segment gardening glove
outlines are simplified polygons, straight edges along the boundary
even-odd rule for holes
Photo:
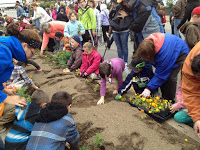
[[[140,95],[144,96],[142,97],[146,97],[150,96],[151,91],[147,88],[145,88],[145,89]]]
[[[117,96],[116,94],[115,100],[117,100],[121,99],[121,95],[119,93]]]

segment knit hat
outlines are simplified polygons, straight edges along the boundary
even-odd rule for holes
[[[199,15],[200,15],[200,6],[195,8],[194,8],[192,12],[192,14]]]
[[[136,57],[134,57],[128,67],[133,70],[137,71],[141,71],[145,66],[145,63],[143,59]]]
[[[73,39],[78,43],[80,44],[81,42],[80,38],[78,38],[80,37],[76,35],[71,38]]]

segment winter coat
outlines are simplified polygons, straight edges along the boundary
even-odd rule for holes
[[[42,47],[40,48],[43,50],[45,50],[47,45],[48,45],[49,39],[49,38],[53,38],[53,39],[55,38],[55,34],[56,32],[60,32],[63,33],[65,28],[66,22],[60,21],[51,21],[50,23],[49,21],[50,27],[51,32],[49,33],[44,32],[43,35]]]
[[[55,21],[57,18],[57,13],[56,15],[57,11],[55,10],[53,10],[52,13],[52,17]]]
[[[27,144],[30,137],[31,132],[37,117],[40,111],[40,106],[37,104],[33,102],[30,104],[31,103],[27,103],[27,108],[23,110],[18,106],[16,106],[15,113],[16,120],[15,120],[11,129],[5,138],[5,149],[8,150],[23,150],[25,149]]]
[[[168,79],[173,69],[178,67],[179,66],[175,63],[177,59],[181,53],[185,53],[187,54],[189,53],[189,49],[186,43],[181,39],[180,38],[170,34],[164,33],[166,34],[160,33],[154,33],[156,34],[152,34],[146,39],[152,39],[154,42],[155,47],[155,51],[154,62],[152,63],[156,69],[154,75],[154,76],[147,85],[147,86],[150,90],[154,90],[158,88],[165,83]]]
[[[34,10],[34,16],[33,14],[32,20],[34,20],[39,19],[40,23],[41,24],[45,22],[47,22],[51,20],[51,18],[43,8],[39,7],[38,6],[35,12]]]
[[[74,50],[72,50],[72,54],[70,58],[67,63],[67,67],[71,70],[69,71],[73,71],[77,69],[81,66],[83,55],[82,48],[80,48],[79,46]]]
[[[93,10],[90,6],[86,5],[85,8],[80,8],[78,11],[79,20],[82,24],[85,29],[86,30],[90,30],[91,28],[93,32],[94,31],[96,30],[96,20],[94,15]]]
[[[183,65],[182,74],[182,91],[184,103],[188,110],[188,113],[191,117],[194,123],[199,120],[200,120],[200,102],[199,98],[200,80],[199,76],[193,74],[195,73],[192,72],[191,65],[193,60],[195,56],[200,54],[200,50],[199,52],[200,46],[200,42],[198,42],[195,47],[191,50],[186,59]]]
[[[161,31],[161,27],[162,29],[164,28],[159,26],[159,21],[161,24],[161,21],[156,11],[156,10],[153,5],[152,1],[140,0],[135,0],[134,4],[133,5],[133,21],[130,26],[130,30],[131,30],[135,33],[138,38],[139,42],[140,43],[151,34],[154,33],[162,32],[165,30]]]
[[[177,19],[182,19],[184,15],[185,12],[186,0],[178,0],[174,6],[173,5],[174,18]]]
[[[105,62],[103,63],[107,63],[107,61],[110,61],[111,63],[112,68],[111,79],[111,83],[115,77],[116,79],[117,77],[118,85],[118,89],[120,88],[123,82],[123,72],[125,68],[125,64],[123,59],[119,58],[114,58],[112,59],[103,61]],[[101,78],[100,96],[105,96],[106,92],[106,80],[105,78]]]
[[[57,13],[55,14],[59,14],[61,9],[65,10],[64,11],[64,14],[66,14],[66,10],[65,6],[60,6]]]
[[[67,37],[70,35],[73,36],[77,35],[77,37],[78,35],[81,41],[83,40],[81,35],[78,34],[79,31],[83,33],[81,34],[85,34],[85,30],[81,22],[77,20],[73,22],[73,21],[70,20],[65,26],[64,32],[64,36]]]
[[[180,30],[184,35],[185,33],[185,41],[187,44],[190,50],[199,42],[200,38],[198,25],[192,22],[189,21],[187,22],[181,26]]]
[[[199,1],[197,0],[187,0],[187,3],[185,9],[185,13],[183,19],[182,19],[180,24],[178,25],[177,29],[179,29],[186,21],[190,21],[191,17],[191,12],[192,14],[193,9],[199,6]]]
[[[24,50],[22,46],[20,41],[16,38],[14,36],[6,37],[1,36],[0,39],[0,43],[4,43],[2,44],[0,44],[0,91],[0,103],[6,99],[7,97],[7,95],[1,91],[5,88],[4,87],[2,84],[7,81],[10,77],[12,73],[13,69],[14,71],[14,66],[12,60],[14,58],[19,61],[26,62],[26,55]],[[4,44],[6,45],[3,45]]]
[[[59,13],[57,16],[57,19],[55,20],[61,21],[68,22],[69,20],[66,14]]]
[[[82,66],[81,64],[80,73],[86,72],[89,76],[89,74],[94,73],[99,74],[99,66],[102,59],[101,55],[95,50],[94,49],[90,55],[87,55],[84,51],[83,53]]]
[[[74,149],[73,148],[78,146],[78,141],[79,143],[80,137],[78,132],[76,129],[75,123],[73,118],[64,105],[51,103],[47,104],[45,108],[41,109],[40,114],[39,114],[32,130],[30,138],[27,145],[26,150],[45,150],[43,149],[50,150],[64,150],[66,142],[70,143],[70,148]]]
[[[100,36],[101,32],[101,18],[100,13],[98,9],[94,9],[93,11],[96,19],[96,31],[95,29],[96,36]]]
[[[110,25],[109,22],[109,10],[107,9],[103,9],[100,14],[101,20],[103,26],[109,26]]]

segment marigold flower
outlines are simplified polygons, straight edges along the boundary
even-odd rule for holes
[[[56,61],[51,61],[54,63]]]
[[[135,80],[135,77],[133,77],[133,80]]]
[[[44,56],[47,57],[47,55]]]
[[[157,112],[161,111],[157,108],[156,111]]]
[[[123,96],[119,96],[120,100],[122,97]]]
[[[150,99],[149,102],[152,102],[152,99]]]
[[[159,100],[160,99],[157,95],[156,99]]]
[[[130,101],[132,101],[132,98],[130,96]]]
[[[152,111],[149,111],[149,113],[152,113]]]
[[[142,113],[144,113],[144,110],[139,111]]]
[[[188,142],[188,139],[185,139],[186,142]]]
[[[159,109],[162,109],[161,105],[160,107],[159,105]]]
[[[145,101],[145,98],[142,98],[143,101]]]
[[[99,86],[99,84],[95,85],[98,86]]]
[[[30,75],[29,78],[32,78],[32,75]]]

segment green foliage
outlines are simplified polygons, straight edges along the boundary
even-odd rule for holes
[[[92,82],[94,80],[92,79],[85,79],[85,82],[88,83]]]
[[[141,119],[144,119],[148,117],[146,116],[148,115],[144,114],[141,116]]]
[[[81,146],[83,147],[79,147],[79,150],[89,150],[88,147],[87,147]]]
[[[97,148],[103,145],[103,141],[104,141],[102,137],[101,139],[100,133],[96,133],[96,139],[91,141],[95,144],[95,145]]]
[[[80,73],[80,69],[76,69],[76,72],[75,73],[77,77]]]
[[[93,90],[95,91],[93,92],[97,92],[99,89],[99,84],[96,84]]]
[[[58,60],[58,64],[59,63],[61,67],[65,69],[67,66],[66,67],[67,62],[69,59],[71,55],[71,53],[66,51],[58,51],[60,52],[55,52],[55,57],[54,55],[53,60]]]
[[[45,8],[50,8],[51,3],[52,4],[55,5],[55,2],[48,2],[44,3],[46,2],[42,2],[38,5],[41,7],[45,6]]]
[[[126,102],[126,98],[122,97],[121,100],[122,102]]]
[[[26,98],[26,102],[27,102],[31,103],[31,99],[30,95],[29,95],[25,93],[28,88],[26,85],[25,87],[19,88],[21,89],[16,89],[16,94],[20,95],[21,98],[24,98],[22,97]]]

